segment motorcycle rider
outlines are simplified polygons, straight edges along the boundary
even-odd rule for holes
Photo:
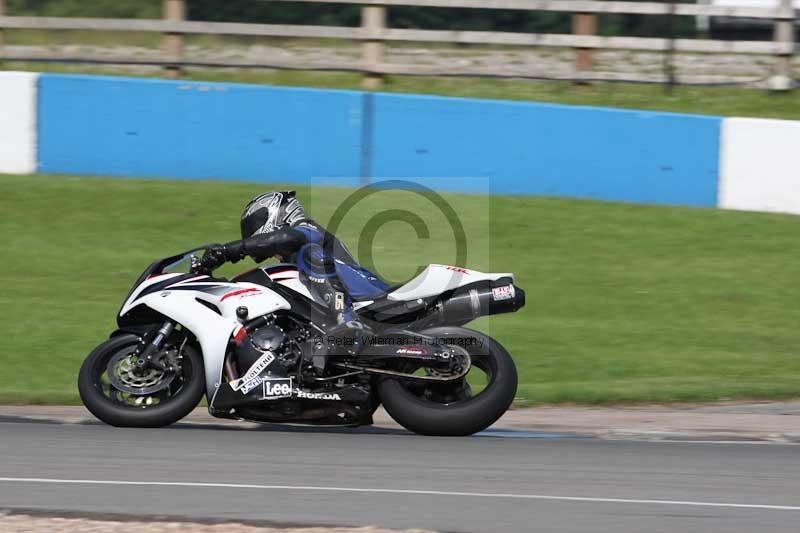
[[[242,239],[224,244],[211,245],[201,259],[201,265],[210,271],[227,262],[235,263],[248,256],[259,262],[277,256],[280,261],[296,264],[303,280],[318,291],[336,314],[340,323],[354,322],[353,302],[374,300],[387,294],[388,285],[366,269],[360,266],[341,241],[313,220],[307,217],[295,191],[275,191],[257,196],[245,206],[241,219],[241,231]]]

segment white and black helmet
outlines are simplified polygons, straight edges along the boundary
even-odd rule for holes
[[[295,191],[282,191],[280,192],[269,192],[256,197],[246,205],[241,220],[241,230],[243,239],[260,234],[269,233],[281,227],[292,224],[301,219],[305,218],[305,213],[302,204],[297,200]]]

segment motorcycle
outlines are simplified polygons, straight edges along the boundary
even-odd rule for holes
[[[525,294],[509,272],[489,274],[454,266],[431,264],[413,279],[370,300],[353,301],[351,320],[344,320],[345,294],[332,285],[322,288],[293,264],[273,264],[256,268],[228,280],[214,276],[196,255],[203,247],[153,262],[134,283],[117,316],[118,329],[85,359],[78,376],[79,395],[87,409],[106,424],[125,427],[163,427],[186,417],[205,396],[211,416],[268,423],[352,426],[372,424],[372,415],[381,404],[400,425],[417,434],[447,436],[469,435],[486,429],[506,412],[515,397],[518,377],[513,359],[500,343],[485,334],[463,327],[477,317],[517,311],[525,305]]]

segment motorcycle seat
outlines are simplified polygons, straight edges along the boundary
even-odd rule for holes
[[[484,273],[460,267],[436,264],[431,264],[418,275],[407,282],[387,292],[386,298],[395,301],[408,301],[432,297],[463,286],[482,281],[496,281],[502,278],[509,278],[513,282],[514,277],[513,273]]]

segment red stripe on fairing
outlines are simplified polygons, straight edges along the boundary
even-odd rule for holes
[[[260,289],[256,288],[248,288],[244,289],[240,289],[225,294],[219,301],[223,301],[230,297],[239,295],[252,292],[260,292]]]
[[[235,341],[237,344],[241,344],[246,337],[247,336],[247,332],[245,328],[241,326],[239,326],[236,331],[235,331],[233,336]]]

